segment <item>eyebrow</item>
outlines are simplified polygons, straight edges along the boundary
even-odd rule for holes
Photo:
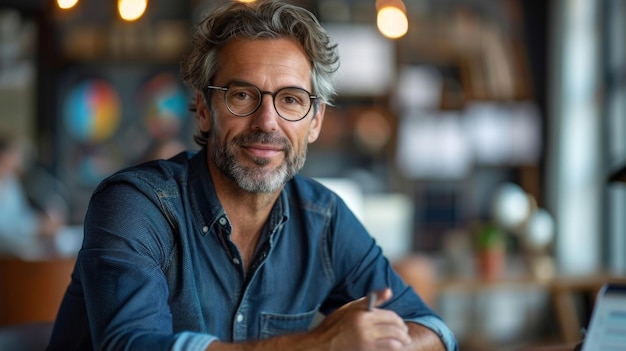
[[[236,84],[239,85],[244,85],[255,86],[255,85],[247,81],[236,79],[232,79],[228,81],[223,85],[221,86],[228,86]]]
[[[239,85],[252,86],[257,88],[261,91],[265,91],[256,85],[248,81],[237,79],[232,79],[220,86],[227,87],[231,85]],[[308,94],[314,95],[309,89],[301,86],[289,85],[287,86],[282,86],[277,88],[274,92],[282,89],[289,88],[295,88],[302,89],[308,92],[310,93]]]

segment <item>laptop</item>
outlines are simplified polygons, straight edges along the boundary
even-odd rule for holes
[[[626,284],[608,283],[603,285],[598,293],[593,310],[585,338],[583,342],[581,351],[626,351]]]

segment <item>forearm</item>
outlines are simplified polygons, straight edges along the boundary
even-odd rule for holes
[[[320,339],[315,346],[314,338],[310,332],[308,333],[299,333],[275,337],[269,339],[238,343],[225,343],[217,341],[210,344],[206,351],[319,351],[328,350],[329,348],[324,346],[324,342]]]
[[[230,343],[214,342],[208,347],[206,351],[281,351],[285,350],[294,351],[320,351],[332,349],[332,343],[321,335],[317,335],[313,332],[306,332],[276,337],[264,340],[238,343]],[[405,351],[446,351],[446,348],[437,334],[431,330],[419,324],[409,322],[407,324],[412,342]]]
[[[452,334],[439,318],[435,316],[423,316],[416,320],[402,320],[395,312],[383,309],[375,308],[371,309],[368,299],[362,298],[346,304],[326,317],[322,323],[311,331],[293,334],[257,341],[232,344],[217,342],[210,344],[206,351],[280,351],[284,350],[295,351],[373,351],[388,350],[419,351],[459,351]],[[391,289],[386,289],[377,294],[377,299],[374,305],[378,306],[391,298]]]
[[[446,349],[442,341],[436,333],[429,329],[421,325],[416,323],[408,322],[407,325],[409,328],[409,334],[412,341],[407,351],[445,351]]]
[[[208,347],[206,351],[281,351],[285,350],[294,351],[319,351],[331,349],[324,340],[317,340],[307,333],[299,333],[259,341],[238,343],[230,343],[214,342]],[[436,333],[421,325],[414,323],[407,323],[412,343],[408,346],[407,351],[445,351],[446,349],[441,340]]]

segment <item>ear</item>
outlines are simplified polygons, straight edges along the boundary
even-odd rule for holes
[[[317,140],[321,131],[322,126],[325,112],[326,104],[321,102],[315,116],[312,118],[310,126],[309,125],[308,143],[312,143]]]
[[[196,117],[200,131],[205,132],[210,131],[211,127],[211,118],[208,106],[206,104],[205,99],[203,95],[200,91],[197,91],[195,100],[196,108]]]

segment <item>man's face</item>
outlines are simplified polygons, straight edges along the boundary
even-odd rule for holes
[[[208,152],[218,170],[247,192],[264,193],[277,191],[302,168],[305,161],[308,143],[315,141],[320,131],[325,107],[322,103],[317,111],[312,108],[308,115],[302,120],[294,122],[282,119],[275,110],[271,96],[264,94],[261,105],[255,113],[245,117],[239,117],[230,113],[224,102],[224,92],[216,90],[211,92],[210,111],[199,98],[198,115],[200,130],[209,132]],[[220,67],[213,83],[217,86],[227,86],[235,82],[255,85],[262,91],[274,92],[285,87],[299,87],[311,92],[311,66],[302,48],[294,41],[281,39],[271,40],[235,41],[225,46],[220,53]]]

